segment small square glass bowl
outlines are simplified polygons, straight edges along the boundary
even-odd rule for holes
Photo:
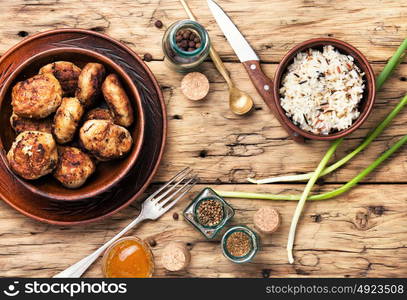
[[[222,252],[225,257],[231,261],[237,263],[241,263],[250,262],[258,252],[260,243],[258,235],[254,231],[247,227],[243,225],[238,225],[230,228],[225,232],[222,238],[221,243]],[[231,234],[236,232],[242,232],[248,235],[251,241],[251,247],[249,252],[242,256],[235,256],[230,253],[227,248],[227,240]]]
[[[186,220],[190,223],[208,239],[213,239],[222,229],[226,224],[234,215],[234,210],[223,198],[218,195],[210,188],[205,188],[200,192],[186,208],[183,213]],[[213,200],[218,201],[222,204],[223,210],[223,217],[221,222],[215,226],[210,226],[202,225],[199,221],[197,214],[197,210],[200,204],[206,200]]]

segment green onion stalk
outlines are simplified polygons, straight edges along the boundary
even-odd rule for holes
[[[293,253],[292,253],[297,225],[306,201],[315,183],[325,168],[327,164],[339,145],[343,142],[344,137],[333,142],[321,161],[315,171],[309,174],[306,174],[309,180],[298,202],[292,221],[288,237],[287,248],[288,259],[290,263],[294,263]],[[377,82],[377,89],[380,89],[384,83],[388,78],[394,69],[401,61],[405,55],[405,51],[407,48],[407,38],[399,48],[378,77]],[[383,121],[366,139],[361,145],[364,147],[359,147],[353,151],[353,156],[349,157],[350,159],[370,144],[384,129],[392,119],[387,124]],[[373,163],[360,174],[360,176],[354,178],[356,182],[358,182],[375,168],[375,163]],[[388,150],[389,156],[397,149],[406,142],[404,140],[407,136],[406,136]],[[356,184],[350,181],[350,188]],[[263,180],[263,182],[270,182],[270,180]],[[346,164],[346,161],[342,162]],[[369,168],[373,166],[373,169]]]
[[[374,139],[381,134],[384,130],[403,108],[406,103],[401,101],[386,117],[365,139],[359,146],[347,155],[322,171],[319,177],[324,176],[334,171],[345,164],[371,144]],[[407,47],[407,39],[405,39],[391,58],[377,78],[376,83],[377,90],[380,90],[393,71],[401,62],[406,55]],[[256,180],[248,177],[249,182],[258,184],[282,182],[295,181],[304,181],[310,179],[314,172],[310,172],[305,174],[282,176]],[[344,140],[342,139],[340,139],[340,143]]]
[[[296,230],[299,219],[306,201],[312,189],[320,174],[334,153],[341,142],[341,140],[335,140],[331,145],[308,182],[298,203],[291,223],[288,239],[287,248],[289,262],[292,264],[294,261],[292,251],[294,243]]]
[[[395,152],[402,146],[407,142],[407,134],[404,137],[394,144],[366,168],[345,184],[338,188],[328,192],[320,194],[316,194],[308,196],[308,200],[314,201],[325,200],[331,199],[340,195],[348,191],[358,183],[362,180]],[[301,199],[301,195],[284,195],[274,194],[258,193],[238,192],[215,190],[217,194],[223,197],[230,198],[236,198],[255,199],[266,200],[289,201],[297,201]],[[407,104],[407,95],[403,99]]]

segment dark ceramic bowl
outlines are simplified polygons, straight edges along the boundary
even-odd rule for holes
[[[143,143],[145,122],[143,110],[140,97],[137,88],[131,79],[121,67],[110,59],[96,52],[79,48],[63,47],[43,51],[32,56],[19,66],[8,78],[0,90],[0,125],[2,129],[0,132],[0,155],[6,166],[9,166],[6,155],[14,140],[16,135],[10,124],[10,117],[12,112],[11,99],[11,91],[13,86],[18,82],[26,79],[36,74],[41,67],[49,63],[61,60],[72,62],[82,68],[87,62],[99,62],[105,66],[107,74],[112,73],[116,73],[119,77],[133,106],[135,115],[135,120],[133,125],[129,129],[133,139],[133,144],[131,152],[124,158],[107,162],[103,162],[98,164],[96,171],[87,181],[83,186],[77,189],[70,189],[66,188],[50,175],[45,176],[39,179],[31,181],[27,180],[15,175],[16,179],[32,192],[51,199],[65,201],[71,201],[87,199],[97,196],[107,191],[123,179],[134,165],[137,159]]]
[[[284,56],[277,69],[274,80],[273,91],[273,96],[276,109],[276,113],[280,116],[282,121],[293,131],[299,135],[305,138],[317,140],[332,140],[340,138],[350,134],[360,127],[367,118],[371,112],[374,104],[376,91],[375,78],[373,70],[368,61],[362,53],[354,47],[345,42],[331,38],[317,38],[302,42],[293,48]],[[359,105],[360,116],[356,119],[350,127],[344,130],[332,133],[328,135],[319,135],[303,130],[294,124],[290,118],[286,116],[284,109],[281,107],[280,98],[280,90],[282,78],[284,75],[288,66],[293,62],[295,56],[300,52],[302,52],[310,48],[321,50],[326,45],[333,45],[341,54],[349,55],[353,57],[356,65],[365,73],[364,77],[365,87],[363,97]]]

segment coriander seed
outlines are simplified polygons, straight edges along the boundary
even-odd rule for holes
[[[217,200],[211,199],[205,199],[207,200],[202,200],[199,204],[197,211],[197,218],[200,224],[204,226],[212,227],[216,226],[221,223],[222,219],[223,221],[224,213],[223,206],[221,202]]]

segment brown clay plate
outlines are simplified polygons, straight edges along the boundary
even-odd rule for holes
[[[87,30],[75,29],[59,29],[36,34],[26,39],[9,50],[0,58],[0,88],[4,83],[5,79],[25,60],[39,52],[50,49],[62,47],[69,47],[86,49],[94,51],[106,56],[121,66],[136,84],[141,97],[145,121],[144,142],[136,164],[124,179],[118,184],[104,193],[96,197],[79,201],[67,202],[56,201],[33,193],[24,187],[8,170],[2,161],[0,161],[0,198],[20,212],[39,221],[60,225],[73,225],[96,221],[111,215],[127,206],[141,195],[150,183],[159,165],[165,145],[167,120],[164,100],[159,86],[153,74],[140,58],[128,47],[105,35]]]
[[[64,187],[51,175],[42,177],[32,181],[26,180],[16,175],[17,180],[28,189],[35,193],[48,198],[64,201],[76,201],[90,198],[97,196],[111,188],[123,178],[134,165],[142,147],[144,132],[144,114],[140,96],[136,85],[126,72],[111,60],[101,54],[82,48],[72,48],[60,47],[41,52],[23,63],[6,80],[2,88],[0,88],[0,126],[2,129],[0,132],[0,156],[4,163],[8,166],[6,155],[16,137],[15,131],[11,128],[10,119],[12,114],[11,95],[11,87],[18,82],[37,74],[39,69],[46,64],[56,61],[69,61],[82,68],[88,62],[99,62],[104,65],[108,73],[116,73],[122,80],[124,89],[131,100],[134,108],[135,122],[128,129],[133,139],[133,146],[129,154],[122,159],[98,164],[96,171],[87,181],[86,184],[76,189],[69,189]]]

